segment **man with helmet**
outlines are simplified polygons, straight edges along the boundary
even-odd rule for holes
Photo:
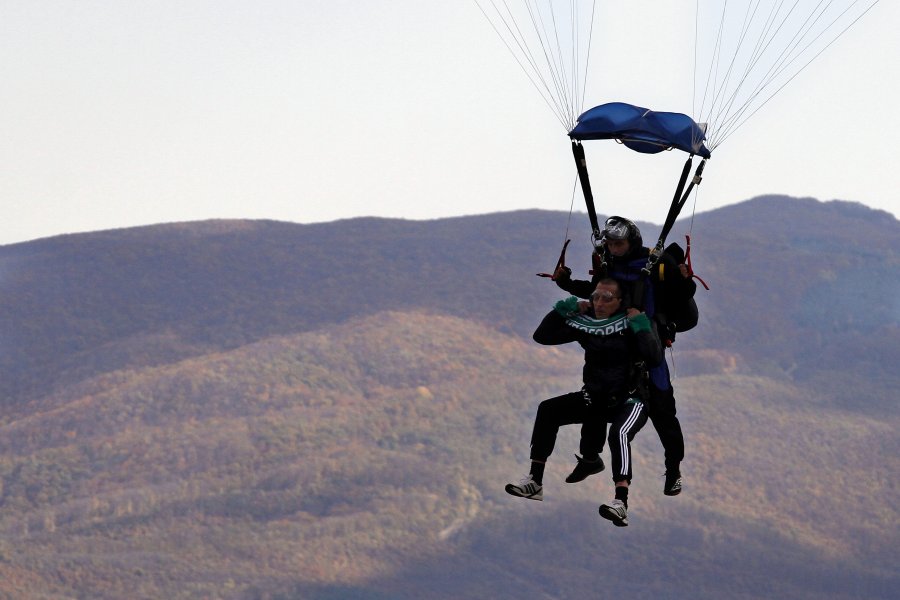
[[[608,277],[620,282],[625,290],[632,307],[645,312],[655,321],[661,338],[669,345],[674,339],[676,331],[684,331],[696,325],[697,315],[693,297],[697,287],[684,264],[679,264],[684,255],[672,257],[669,250],[663,253],[647,273],[650,250],[644,246],[640,231],[632,221],[614,215],[607,220],[593,257],[594,267],[591,281],[571,280],[571,270],[561,265],[553,275],[558,287],[580,298],[588,298],[599,280]],[[680,494],[682,484],[680,466],[684,453],[684,439],[676,411],[674,395],[666,362],[662,361],[659,365],[650,370],[650,396],[647,403],[649,416],[664,448],[666,472],[664,490],[665,495]],[[572,483],[580,481],[597,472],[598,463],[592,459],[596,454],[583,452],[574,470],[565,481]],[[596,424],[584,423],[582,429],[582,450],[595,436]]]

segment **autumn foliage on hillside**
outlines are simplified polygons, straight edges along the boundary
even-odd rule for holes
[[[563,483],[577,448],[577,427],[563,430],[545,476],[544,503],[509,497],[502,486],[526,472],[531,420],[540,399],[578,388],[581,358],[578,348],[540,348],[529,334],[562,292],[533,273],[551,268],[561,242],[548,222],[566,215],[533,211],[426,222],[366,219],[315,225],[238,221],[174,224],[54,238],[0,248],[0,598],[455,598],[594,597],[600,588],[611,596],[717,598],[783,597],[812,599],[893,598],[900,583],[897,574],[898,375],[891,360],[898,346],[896,219],[855,205],[771,197],[699,215],[693,225],[695,267],[713,289],[698,292],[702,322],[679,337],[669,354],[687,446],[684,494],[673,499],[661,495],[662,449],[650,424],[638,436],[629,528],[614,529],[596,515],[597,505],[612,498],[608,472],[575,486]],[[578,223],[569,255],[575,277],[587,277],[586,227]]]
[[[423,591],[400,573],[408,569],[428,573],[443,561],[460,570],[458,587],[428,597],[475,597],[497,591],[496,578],[465,578],[463,574],[495,570],[511,580],[525,549],[537,556],[620,552],[641,554],[661,568],[682,570],[709,596],[762,583],[776,564],[803,565],[809,553],[819,554],[817,570],[840,562],[843,575],[825,580],[841,588],[864,579],[875,589],[890,582],[890,548],[896,537],[880,525],[898,519],[896,503],[872,505],[863,522],[838,509],[848,497],[832,494],[833,485],[849,491],[873,449],[883,456],[897,455],[891,426],[862,417],[826,418],[793,387],[760,378],[709,376],[683,380],[683,417],[691,451],[688,494],[675,501],[661,496],[659,445],[649,427],[639,436],[633,526],[639,533],[622,544],[595,514],[597,503],[612,494],[605,474],[576,487],[562,483],[574,447],[573,431],[566,432],[547,478],[547,502],[536,508],[503,494],[502,485],[525,466],[530,422],[538,400],[578,385],[579,352],[541,346],[458,319],[429,313],[379,313],[317,332],[281,337],[163,367],[118,371],[55,396],[46,408],[0,429],[3,541],[0,568],[9,570],[0,590],[11,597],[24,588],[37,595],[74,594],[95,597],[311,597],[344,588],[349,596],[374,585],[390,597],[414,597]],[[724,586],[707,568],[686,567],[679,556],[655,545],[646,536],[676,536],[689,531],[693,555],[719,561],[717,572],[739,575],[743,583]],[[877,478],[856,500],[895,493],[889,480]],[[576,567],[571,588],[588,593],[591,569]],[[553,581],[552,562],[527,567]],[[515,547],[495,546],[507,534],[519,540]],[[781,509],[773,516],[766,503],[776,502]]]

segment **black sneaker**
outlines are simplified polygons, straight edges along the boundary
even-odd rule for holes
[[[604,504],[599,507],[599,513],[602,517],[611,521],[615,525],[619,527],[628,526],[627,514],[627,510],[622,500],[616,499],[609,505]]]
[[[682,478],[680,472],[676,470],[672,471],[667,470],[665,474],[664,494],[668,496],[675,496],[681,493],[682,489]]]
[[[564,479],[568,483],[574,483],[582,481],[589,476],[602,472],[605,468],[602,458],[598,456],[596,460],[586,460],[576,454],[577,464],[573,471]]]

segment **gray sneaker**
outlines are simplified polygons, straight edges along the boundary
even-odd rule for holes
[[[611,521],[615,526],[623,527],[628,525],[627,514],[627,510],[623,502],[618,499],[614,499],[610,505],[602,504],[599,508],[599,513],[602,517]]]
[[[532,475],[528,474],[517,484],[510,483],[505,486],[505,491],[511,495],[539,501],[542,501],[542,485],[537,483],[533,480]]]

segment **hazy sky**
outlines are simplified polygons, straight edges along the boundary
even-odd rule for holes
[[[436,2],[417,0],[104,0],[0,0],[0,191],[6,215],[0,224],[0,245],[64,233],[208,218],[264,218],[309,223],[366,215],[420,219],[531,208],[568,211],[576,176],[565,131],[532,87],[471,0]],[[900,2],[889,0],[878,5],[713,154],[695,206],[700,212],[768,193],[852,200],[900,215],[900,171],[892,143],[900,139],[900,121],[895,112],[900,96]],[[624,101],[660,110],[691,112],[695,4],[686,0],[599,1],[615,14],[598,24],[586,107],[610,101]],[[599,211],[662,223],[684,156],[674,152],[647,157],[609,142],[586,144]],[[574,208],[584,211],[579,195]]]

